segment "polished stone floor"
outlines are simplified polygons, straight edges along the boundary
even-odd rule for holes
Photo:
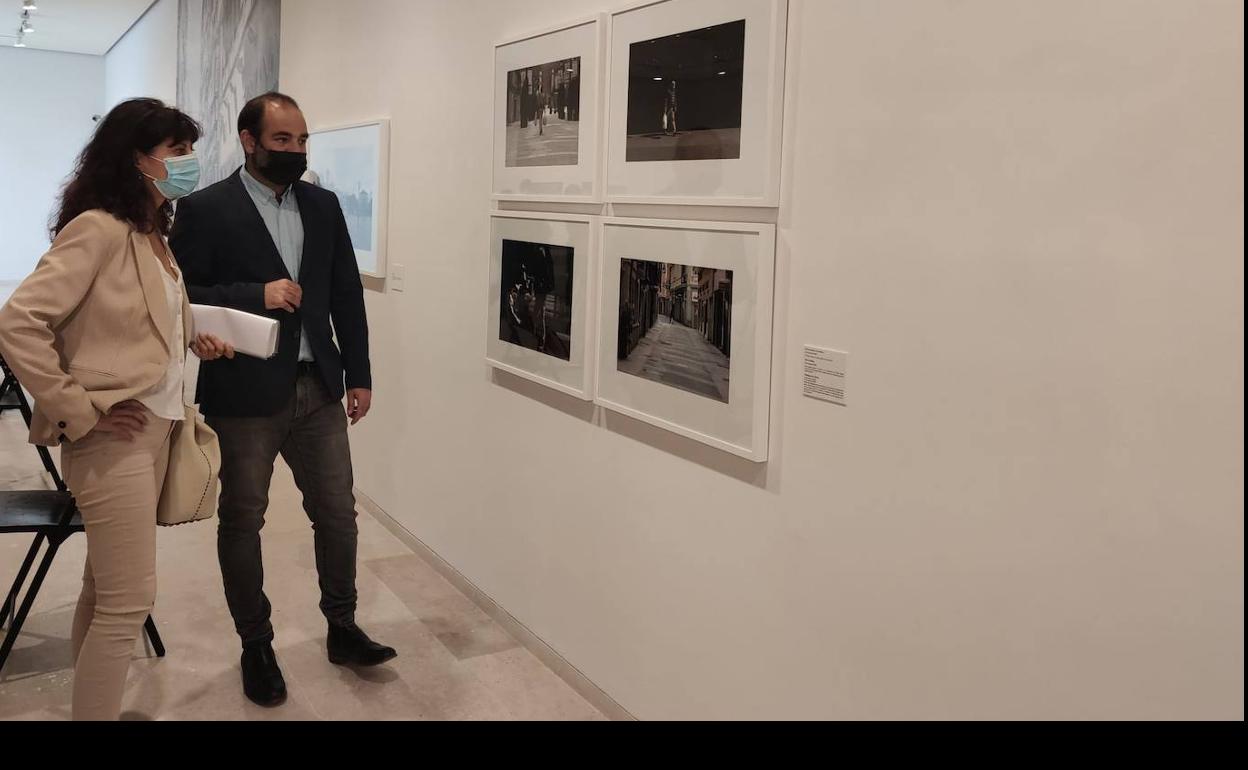
[[[317,608],[318,595],[311,533],[290,474],[279,460],[264,541],[267,591],[274,606],[275,645],[291,694],[285,706],[270,710],[253,706],[241,693],[237,644],[225,604],[215,554],[215,523],[201,523],[159,532],[159,591],[154,615],[169,655],[158,659],[140,642],[130,673],[122,719],[145,720],[601,720],[606,718],[369,514],[360,514],[359,588],[361,599],[357,620],[372,636],[399,649],[399,658],[377,669],[359,671],[334,666],[326,660],[324,623]],[[0,720],[67,720],[72,679],[69,632],[87,541],[78,534],[63,547],[14,651],[0,677]],[[6,412],[0,422],[0,489],[40,489],[46,484],[35,451],[24,442],[24,427],[17,412]],[[28,536],[0,536],[0,584],[8,586],[26,551]]]

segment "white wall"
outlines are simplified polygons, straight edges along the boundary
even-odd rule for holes
[[[1243,5],[1236,0],[1111,0],[1038,3],[1033,0],[793,0],[789,124],[778,272],[773,462],[762,470],[625,420],[592,425],[593,412],[535,386],[490,377],[484,365],[493,41],[602,8],[589,0],[345,3],[305,0],[283,9],[282,88],[300,100],[314,126],[389,114],[393,128],[390,260],[407,265],[407,293],[369,294],[377,392],[373,415],[352,434],[360,488],[640,718],[1243,718]],[[800,398],[800,344],[852,351],[849,409]]]
[[[106,78],[104,100],[106,110],[125,100],[137,97],[155,97],[173,106],[177,102],[177,65],[178,47],[177,36],[178,0],[157,0],[146,13],[113,47],[105,57]]]
[[[49,245],[48,223],[61,187],[73,169],[75,161],[94,129],[93,116],[101,111],[105,65],[102,57],[50,52],[26,48],[0,47],[0,76],[7,90],[0,113],[0,282],[25,279]]]
[[[94,130],[93,115],[103,114],[125,98],[150,95],[172,104],[176,102],[177,48],[177,0],[159,0],[104,57],[59,53],[30,49],[0,48],[0,71],[12,94],[7,106],[0,112],[0,233],[0,281],[18,281],[27,275],[48,246],[47,223],[62,185],[72,170],[75,160]]]

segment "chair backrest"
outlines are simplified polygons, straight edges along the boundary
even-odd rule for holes
[[[0,396],[4,395],[6,391],[11,390],[15,394],[19,404],[19,408],[28,430],[32,421],[32,413],[30,404],[18,379],[2,356],[0,354],[0,369],[3,373],[3,385],[0,389]],[[46,447],[38,446],[36,448],[45,470],[51,478],[57,489],[62,492],[67,492],[68,488],[61,476],[50,453]]]

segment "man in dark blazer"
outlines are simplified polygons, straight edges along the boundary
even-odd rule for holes
[[[327,654],[335,664],[378,665],[396,656],[395,650],[375,643],[355,624],[357,527],[347,422],[358,423],[371,407],[371,378],[363,288],[344,216],[335,194],[299,180],[307,168],[308,127],[297,104],[288,96],[271,92],[250,101],[241,112],[238,127],[247,161],[234,175],[180,201],[170,241],[193,303],[230,307],[280,321],[278,352],[269,361],[240,355],[220,366],[216,361],[201,368],[197,398],[208,421],[220,437],[222,458],[218,551],[227,601],[243,646],[241,663],[244,692],[257,704],[271,706],[284,702],[287,689],[272,647],[271,605],[264,593],[260,530],[263,526],[274,463],[279,453],[291,468],[313,526],[322,611],[328,621]]]

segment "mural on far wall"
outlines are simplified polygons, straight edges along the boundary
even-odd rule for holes
[[[278,87],[281,0],[179,0],[179,21],[178,106],[200,122],[205,132],[195,147],[201,163],[201,189],[229,176],[245,161],[237,133],[237,118],[246,100]]]

